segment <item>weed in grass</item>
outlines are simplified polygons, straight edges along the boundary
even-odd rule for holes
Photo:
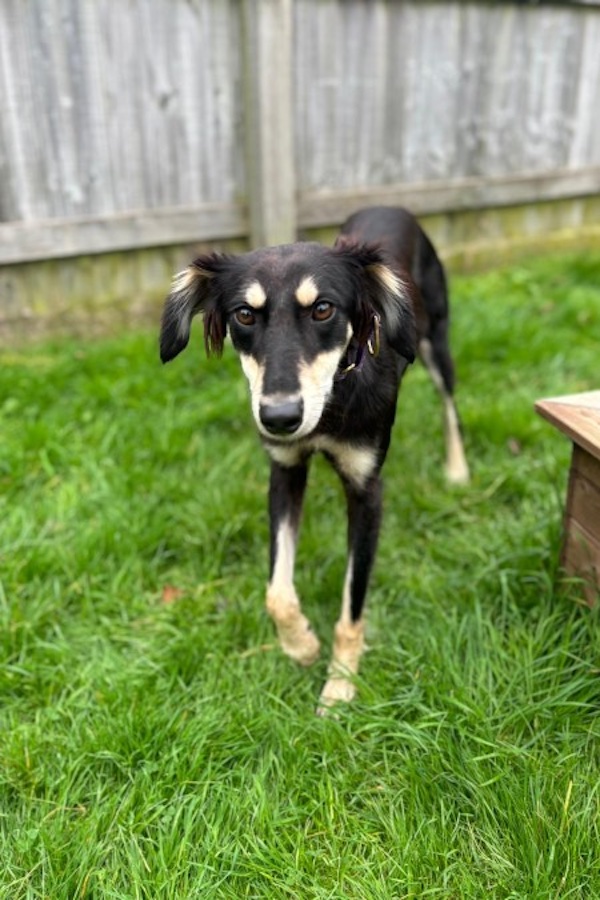
[[[263,607],[267,547],[266,464],[253,433],[243,381],[231,352],[220,361],[202,361],[198,334],[195,348],[166,370],[157,365],[155,333],[84,345],[67,341],[6,353],[0,375],[0,896],[10,898],[356,898],[578,898],[599,896],[600,652],[598,613],[580,606],[577,585],[559,587],[557,563],[569,447],[532,412],[535,398],[597,387],[597,334],[600,326],[600,256],[549,258],[454,281],[453,339],[458,364],[459,400],[474,477],[470,487],[448,492],[441,473],[442,427],[438,404],[424,371],[410,371],[401,393],[395,439],[386,466],[386,517],[369,606],[368,643],[356,703],[335,721],[313,716],[327,656],[311,670],[297,670],[278,650]],[[298,560],[298,589],[326,646],[338,611],[345,554],[343,499],[334,475],[319,461],[313,466]]]

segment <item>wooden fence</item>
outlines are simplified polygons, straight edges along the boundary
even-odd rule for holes
[[[600,3],[505,3],[397,0],[0,0],[0,264],[155,246],[241,239],[255,245],[292,240],[299,230],[334,226],[358,206],[373,202],[402,203],[422,214],[594,196],[600,192]]]

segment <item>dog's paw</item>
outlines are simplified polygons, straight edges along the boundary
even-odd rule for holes
[[[308,666],[315,662],[320,652],[320,643],[310,624],[309,620],[302,614],[299,601],[292,585],[285,590],[269,586],[266,601],[267,609],[275,624],[281,648],[286,655],[301,665]]]
[[[293,627],[279,627],[278,631],[281,647],[286,655],[302,666],[310,666],[318,659],[320,652],[320,643],[307,620],[302,615]]]
[[[341,703],[348,703],[353,700],[356,693],[356,688],[352,681],[340,674],[331,676],[326,683],[321,693],[317,708],[317,714],[321,716],[325,716],[336,715],[333,711],[334,707]]]
[[[470,473],[469,468],[462,444],[457,444],[450,449],[445,467],[445,474],[448,484],[460,486],[468,484],[470,480]]]
[[[468,465],[465,459],[458,459],[447,464],[445,470],[446,479],[448,484],[460,486],[461,485],[467,485],[470,480],[470,474]]]

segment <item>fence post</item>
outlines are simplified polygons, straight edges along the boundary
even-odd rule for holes
[[[292,242],[296,239],[297,220],[295,175],[292,66],[293,41],[292,36],[293,0],[243,0],[244,96],[244,126],[246,138],[246,177],[250,224],[250,241],[253,247]]]

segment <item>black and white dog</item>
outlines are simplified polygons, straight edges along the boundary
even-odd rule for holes
[[[160,346],[163,363],[172,359],[187,346],[193,315],[203,312],[206,351],[219,354],[228,331],[249,383],[253,416],[271,462],[269,501],[271,535],[270,570],[266,601],[284,651],[301,665],[311,664],[319,655],[319,642],[301,610],[293,579],[296,545],[309,461],[314,452],[323,452],[342,479],[348,507],[348,555],[341,614],[335,629],[333,654],[319,706],[322,711],[341,700],[351,700],[364,642],[363,606],[377,545],[381,516],[381,470],[389,446],[400,380],[418,351],[444,401],[448,479],[459,484],[469,478],[453,396],[453,366],[448,347],[448,306],[445,273],[431,243],[412,215],[403,209],[378,207],[359,211],[345,223],[333,249],[312,242],[265,248],[238,256],[213,253],[201,256],[175,278],[164,308]]]

